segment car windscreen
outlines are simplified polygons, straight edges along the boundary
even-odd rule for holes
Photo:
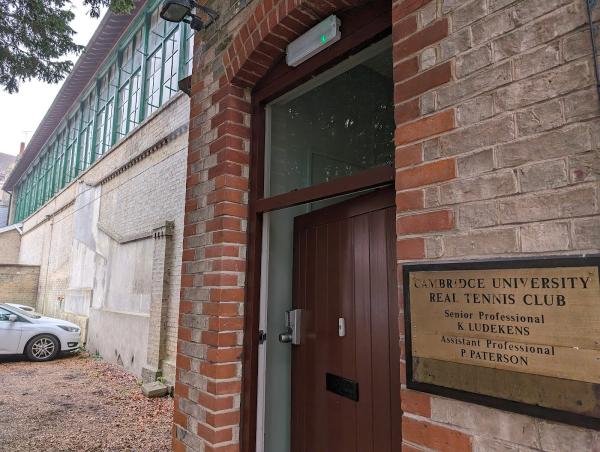
[[[38,319],[42,316],[34,312],[29,312],[13,306],[7,306],[6,308],[9,310],[13,311],[14,313],[27,318]]]

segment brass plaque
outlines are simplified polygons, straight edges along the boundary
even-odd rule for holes
[[[482,403],[502,406],[502,399],[510,402],[504,406],[513,409],[519,404],[520,411],[528,412],[527,404],[532,407],[531,414],[583,425],[592,424],[600,425],[600,292],[599,257],[570,258],[439,264],[406,265],[404,269],[408,387],[472,400],[475,394],[483,395]]]

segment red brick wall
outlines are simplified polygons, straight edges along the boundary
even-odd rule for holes
[[[392,0],[396,133],[397,253],[399,273],[403,262],[423,259],[506,256],[524,253],[598,251],[600,245],[597,159],[600,142],[599,109],[591,89],[589,46],[585,39],[581,2],[570,0]],[[251,88],[264,76],[292,39],[335,10],[361,3],[354,0],[255,0],[243,9],[221,10],[220,30],[205,34],[205,43],[198,42],[193,75],[190,126],[174,436],[174,450],[239,451],[241,385],[247,239],[251,105]],[[519,448],[556,449],[555,431],[579,444],[591,446],[599,437],[588,431],[402,389],[404,450],[514,450]],[[534,210],[537,195],[536,190],[557,208]]]
[[[235,451],[239,450],[239,433],[245,272],[246,268],[250,131],[250,90],[268,71],[276,59],[282,55],[288,42],[334,11],[362,3],[355,0],[309,1],[268,0],[253,3],[250,8],[231,19],[237,26],[230,45],[219,56],[212,47],[196,58],[193,72],[190,126],[179,339],[174,424],[174,450]],[[225,64],[216,71],[208,69],[208,61],[220,59]]]

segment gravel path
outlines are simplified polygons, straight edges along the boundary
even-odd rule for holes
[[[74,356],[64,357],[48,363],[31,363],[21,358],[0,357],[0,451],[14,452],[55,451],[170,451],[173,398],[145,399],[135,378],[116,366],[86,357]]]

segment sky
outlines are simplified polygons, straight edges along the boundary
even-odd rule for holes
[[[49,84],[33,79],[28,82],[20,83],[19,93],[9,94],[0,87],[0,133],[1,139],[0,153],[4,153],[14,155],[18,154],[21,142],[27,143],[46,113],[63,83]],[[87,8],[83,6],[81,0],[73,0],[72,5],[75,18],[71,23],[71,27],[75,30],[74,40],[77,44],[86,45],[100,23],[101,18],[93,19],[87,13]],[[79,55],[70,55],[71,59],[75,62]]]

